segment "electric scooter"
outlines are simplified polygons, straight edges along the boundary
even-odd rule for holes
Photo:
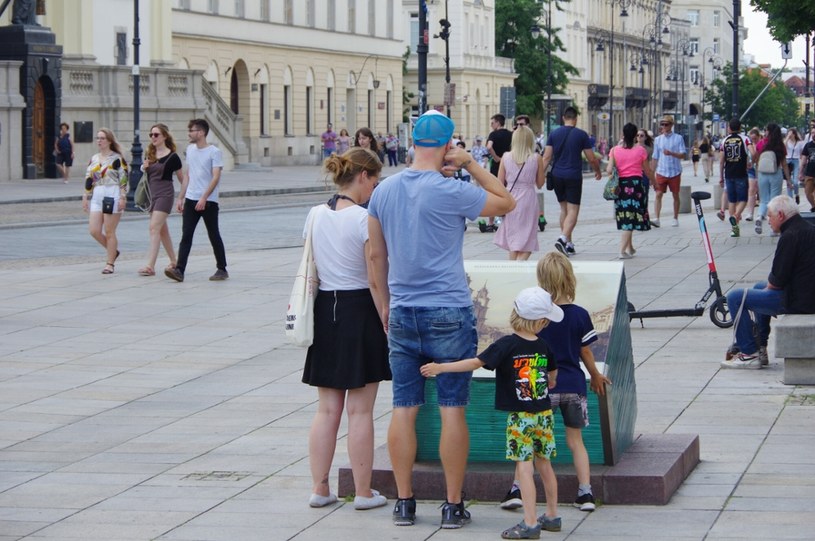
[[[637,311],[629,302],[629,320],[639,319],[642,326],[644,318],[676,317],[680,316],[695,317],[703,315],[707,303],[711,296],[715,294],[715,299],[710,307],[709,316],[714,325],[721,328],[728,328],[733,326],[733,319],[728,309],[726,298],[723,294],[718,276],[708,233],[704,219],[701,201],[712,198],[709,192],[698,191],[691,194],[706,254],[709,271],[709,286],[702,297],[693,308],[685,309],[648,310]]]

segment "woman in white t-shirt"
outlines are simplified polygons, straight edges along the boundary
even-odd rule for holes
[[[347,405],[348,427],[348,450],[355,487],[354,508],[360,510],[384,506],[388,500],[371,487],[374,446],[373,409],[380,381],[391,379],[386,338],[379,313],[387,298],[369,287],[367,260],[368,244],[368,212],[360,205],[368,201],[381,173],[382,165],[375,152],[355,146],[342,155],[333,154],[325,160],[324,167],[332,176],[339,190],[327,204],[312,208],[307,219],[305,232],[312,221],[312,246],[320,284],[314,307],[314,340],[307,353],[302,381],[318,388],[318,409],[312,424],[309,439],[309,454],[314,489],[309,501],[310,507],[321,507],[337,502],[337,496],[330,491],[328,480],[343,410]]]

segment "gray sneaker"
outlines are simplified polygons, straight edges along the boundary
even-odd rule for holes
[[[471,519],[470,513],[465,509],[463,501],[458,503],[453,503],[445,502],[442,506],[442,514],[441,529],[457,529],[469,523]]]
[[[229,278],[229,276],[228,272],[224,269],[217,269],[215,273],[208,279],[211,281],[221,281],[225,280]]]
[[[758,234],[762,234],[762,222],[761,218],[757,218],[755,221],[755,233]]]
[[[766,346],[760,346],[758,352],[758,358],[761,366],[768,366],[769,362],[768,352]]]

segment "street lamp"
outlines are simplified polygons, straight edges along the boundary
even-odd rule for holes
[[[547,63],[546,92],[546,137],[550,132],[551,112],[552,64],[552,49],[551,26],[551,20],[552,0],[548,0],[548,6],[546,20],[546,28],[548,44],[546,49]],[[540,28],[537,24],[532,26],[532,35],[535,42],[540,36]],[[544,0],[539,0],[542,10]]]
[[[142,157],[143,153],[143,149],[140,141],[140,99],[139,48],[140,44],[139,29],[139,0],[134,0],[134,37],[132,41],[134,49],[134,57],[132,70],[133,88],[133,108],[134,136],[131,149],[132,157],[130,165],[129,183],[126,210],[138,210],[134,202],[135,190],[141,178],[142,174],[141,167],[143,163]]]
[[[609,66],[610,70],[609,77],[610,82],[609,87],[609,107],[610,111],[609,120],[609,142],[615,140],[613,127],[614,123],[614,9],[615,5],[619,5],[621,9],[619,16],[623,19],[628,17],[627,7],[631,5],[632,0],[606,0],[611,6],[611,25],[609,61]]]
[[[450,108],[452,99],[450,67],[450,56],[449,47],[450,29],[451,25],[448,18],[448,0],[445,0],[445,17],[439,21],[442,28],[439,34],[432,36],[435,38],[441,38],[445,43],[445,55],[444,59],[445,65],[445,97],[446,113],[449,118],[451,116],[451,112]]]
[[[685,108],[685,101],[686,63],[686,59],[694,56],[691,42],[688,38],[684,38],[677,41],[674,48],[675,56],[675,61],[674,82],[682,86],[678,89],[680,96],[680,107],[682,123],[685,129],[685,133],[682,138],[687,139],[688,131]]]

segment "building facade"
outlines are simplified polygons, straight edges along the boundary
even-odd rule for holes
[[[321,152],[320,135],[330,122],[338,133],[343,127],[353,134],[356,129],[368,126],[375,133],[394,132],[402,117],[402,71],[403,31],[400,0],[273,0],[251,1],[175,0],[172,17],[172,57],[176,66],[201,71],[205,80],[242,120],[242,137],[248,149],[250,162],[264,165],[318,163]]]

